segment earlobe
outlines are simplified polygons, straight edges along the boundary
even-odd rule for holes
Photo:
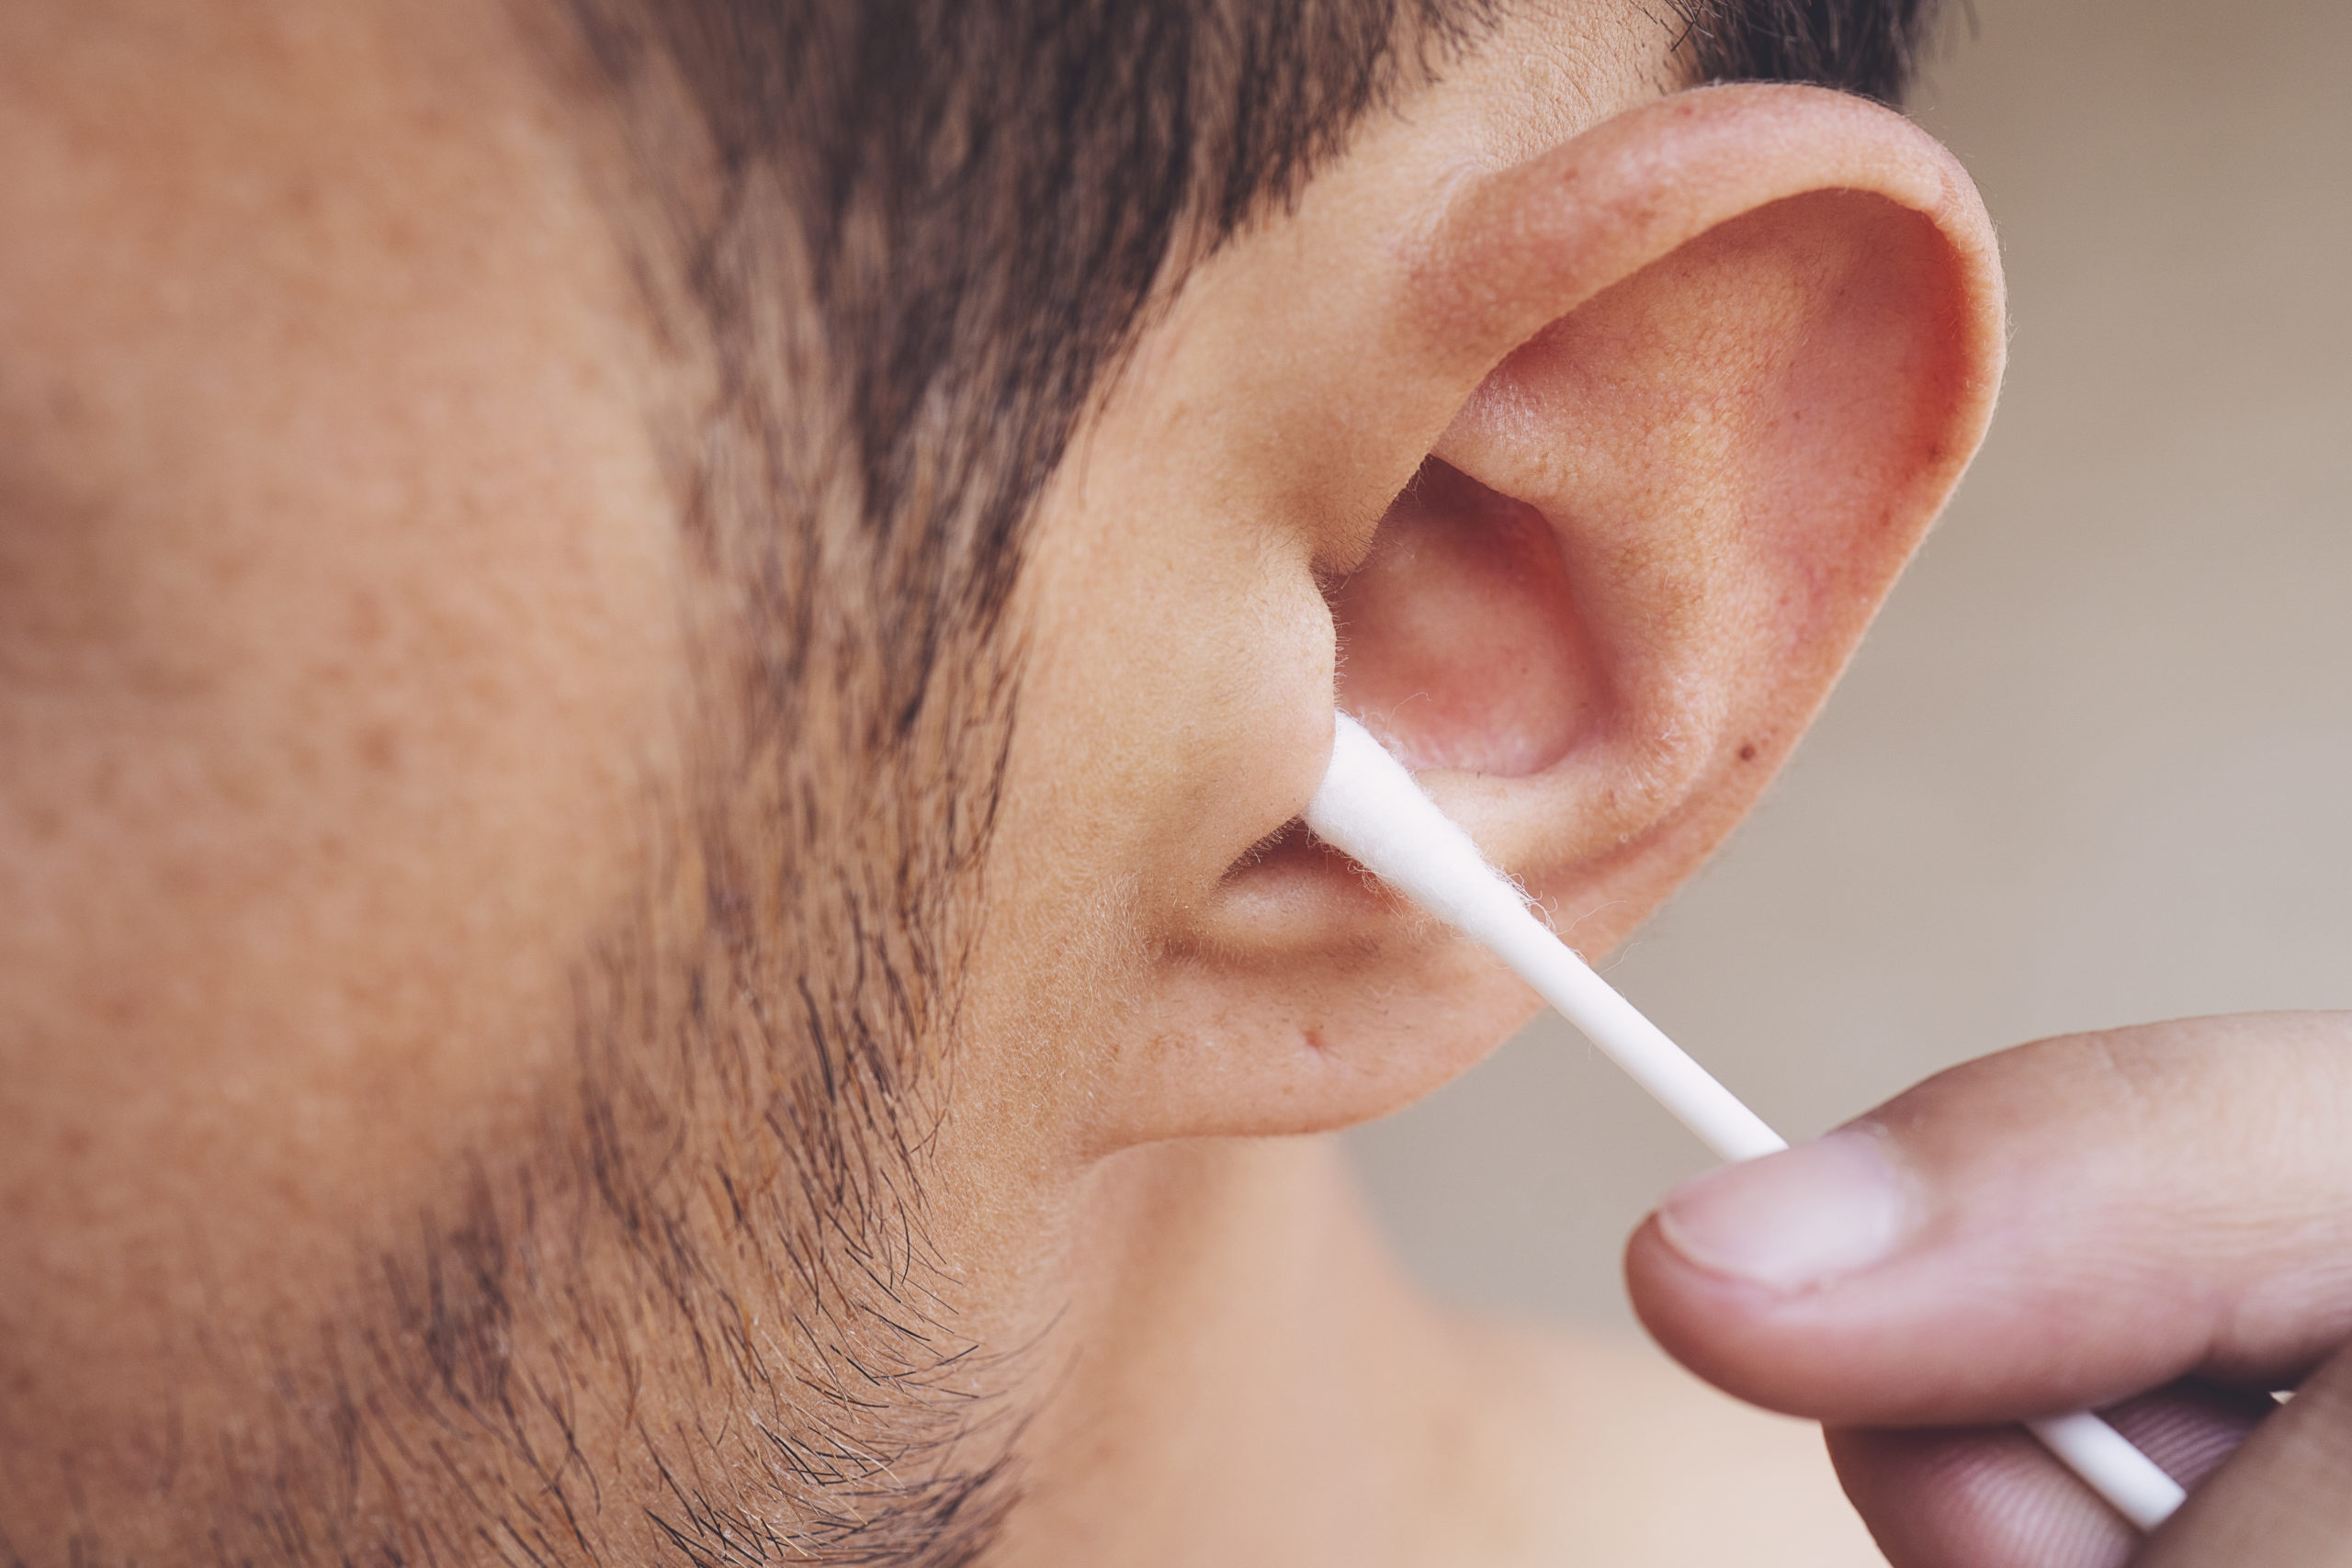
[[[1415,764],[1433,795],[1591,948],[1608,948],[1692,869],[1742,815],[1804,729],[1981,438],[2000,374],[2002,291],[1988,221],[1950,155],[1893,112],[1810,88],[1740,87],[1690,93],[1619,117],[1537,158],[1462,186],[1418,247],[1373,234],[1353,254],[1375,276],[1349,291],[1384,319],[1295,325],[1289,366],[1383,367],[1344,410],[1268,407],[1270,425],[1363,448],[1366,430],[1384,431],[1403,485],[1359,563],[1327,587],[1338,651],[1333,696]],[[1155,998],[1159,1035],[1182,1070],[1140,1073],[1125,1136],[1313,1130],[1391,1111],[1476,1058],[1530,1008],[1516,982],[1361,883],[1344,861],[1296,834],[1240,862],[1193,911]],[[1283,387],[1334,386],[1335,373],[1292,375]]]

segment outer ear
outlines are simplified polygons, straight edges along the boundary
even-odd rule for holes
[[[1481,842],[1545,891],[1580,898],[1595,856],[1674,829],[1713,845],[1796,741],[1982,438],[2002,355],[1999,272],[1988,225],[1962,172],[1905,120],[1861,101],[1807,89],[1753,87],[1697,93],[1620,118],[1464,196],[1420,267],[1435,356],[1473,340],[1515,345],[1483,378],[1384,524],[1369,560],[1337,592],[1342,701],[1435,771],[1430,785],[1476,814]],[[1498,793],[1446,773],[1524,780]],[[1669,856],[1651,869],[1669,885],[1690,867]]]
[[[1812,88],[1735,87],[1690,92],[1626,114],[1521,165],[1465,181],[1419,244],[1365,247],[1384,276],[1344,291],[1359,314],[1292,328],[1284,379],[1250,395],[1315,397],[1351,363],[1378,369],[1323,437],[1412,474],[1359,565],[1332,589],[1340,702],[1418,760],[1433,792],[1589,950],[1611,946],[1736,822],[1799,737],[1982,437],[2002,362],[2001,286],[1991,230],[1966,176],[1942,150],[1896,114]],[[1296,834],[1238,863],[1194,909],[1148,1001],[1161,1042],[1109,1105],[1125,1137],[1330,1127],[1391,1111],[1476,1058],[1530,1008],[1516,982],[1365,886],[1346,863]],[[1295,779],[1315,770],[1268,758],[1268,774]]]

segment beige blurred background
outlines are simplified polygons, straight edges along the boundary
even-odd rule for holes
[[[1912,107],[1972,168],[2005,238],[2014,321],[2011,374],[1989,445],[1797,759],[1740,837],[1613,964],[1611,978],[1784,1132],[1813,1134],[1952,1061],[2053,1032],[2209,1011],[2352,1004],[2352,4],[2333,0],[1983,0],[1956,17]],[[1535,1024],[1476,1074],[1405,1114],[1351,1135],[1385,1221],[1422,1278],[1458,1302],[1628,1325],[1616,1260],[1632,1224],[1704,1156],[1562,1023]]]

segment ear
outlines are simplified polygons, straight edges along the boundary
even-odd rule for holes
[[[1284,637],[1330,638],[1323,647],[1257,652],[1248,723],[1223,762],[1263,786],[1216,796],[1225,840],[1214,883],[1181,898],[1136,996],[1149,1035],[1095,1097],[1112,1142],[1184,1134],[1291,1132],[1336,1126],[1394,1110],[1477,1058],[1531,1010],[1532,998],[1494,964],[1400,907],[1297,828],[1235,854],[1295,815],[1318,778],[1334,697],[1413,761],[1434,795],[1589,953],[1611,947],[1722,840],[1794,745],[1982,437],[2002,361],[2001,288],[1992,233],[1969,182],[1949,155],[1899,116],[1855,99],[1802,87],[1731,87],[1690,92],[1632,111],[1512,167],[1452,179],[1435,216],[1366,178],[1330,214],[1304,209],[1287,243],[1246,283],[1186,301],[1185,343],[1251,432],[1202,458],[1272,513],[1289,508],[1314,547],[1252,565],[1260,576],[1321,572],[1331,619]],[[1391,495],[1367,544],[1349,495]],[[1285,604],[1283,581],[1251,589]]]

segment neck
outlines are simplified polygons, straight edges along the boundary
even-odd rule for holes
[[[1366,1564],[1409,1558],[1436,1501],[1446,1399],[1461,1384],[1457,1335],[1400,1280],[1367,1218],[1336,1143],[1328,1137],[1161,1145],[1123,1153],[1091,1174],[1069,1255],[1075,1287],[1063,1329],[1071,1348],[1057,1393],[1026,1441],[1029,1499],[1007,1545],[1009,1560],[1173,1563],[1250,1561]]]

